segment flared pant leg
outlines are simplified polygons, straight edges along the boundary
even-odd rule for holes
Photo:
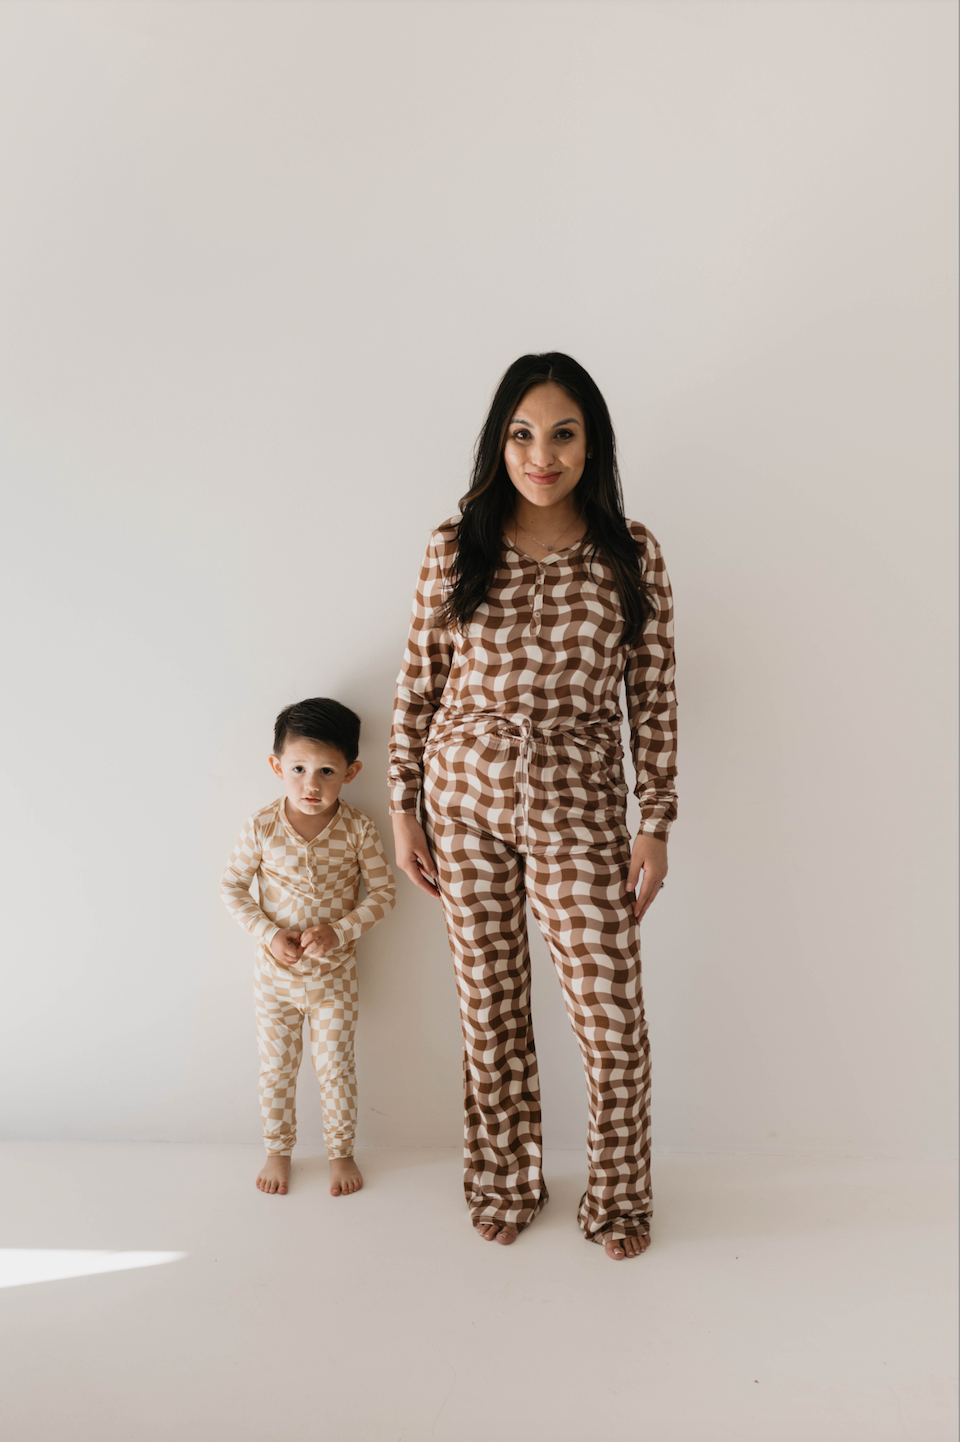
[[[527,939],[523,859],[507,844],[493,836],[469,831],[439,818],[429,822],[429,835],[437,868],[459,998],[464,1045],[463,1069],[465,1114],[464,1191],[473,1223],[492,1220],[522,1228],[536,1216],[549,1197],[543,1180],[539,1084],[530,1008],[530,963]]]
[[[615,846],[525,857],[525,884],[532,911],[546,941],[564,993],[567,1011],[581,1051],[588,1090],[588,1184],[580,1204],[578,1219],[586,1238],[599,1243],[648,1234],[652,1203],[650,1183],[650,1059],[642,996],[639,931],[626,883],[629,866],[629,848]]]

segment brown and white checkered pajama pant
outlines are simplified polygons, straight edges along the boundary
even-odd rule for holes
[[[259,959],[255,971],[256,1024],[260,1059],[259,1088],[264,1140],[268,1155],[290,1155],[296,1143],[296,1083],[302,1055],[304,1019],[308,1022],[312,1058],[322,1093],[324,1141],[330,1159],[353,1156],[357,1114],[357,1094],[354,1059],[354,1038],[358,1007],[358,985],[353,961],[341,973],[330,976],[318,975],[316,970],[302,974]]]
[[[549,1196],[543,1179],[539,1084],[530,1009],[530,963],[526,927],[527,899],[550,950],[585,1066],[589,1105],[588,1182],[578,1213],[585,1236],[599,1242],[648,1232],[651,1207],[649,1162],[649,1056],[641,989],[639,933],[626,883],[631,854],[617,741],[547,734],[502,722],[484,733],[426,750],[423,811],[437,867],[457,982],[464,1040],[465,1190],[471,1217],[523,1226],[536,1216]]]

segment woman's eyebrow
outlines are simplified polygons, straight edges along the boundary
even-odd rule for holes
[[[553,423],[549,428],[554,429],[561,425],[574,424],[582,424],[577,418],[569,417]],[[510,424],[518,424],[531,425],[532,423],[519,417],[515,417]]]

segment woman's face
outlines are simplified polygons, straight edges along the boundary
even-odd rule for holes
[[[552,382],[533,387],[522,398],[509,424],[504,451],[504,461],[511,481],[519,494],[536,507],[549,507],[565,499],[574,490],[584,470],[587,445],[584,419],[580,408],[562,388]]]

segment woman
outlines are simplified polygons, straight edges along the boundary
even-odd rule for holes
[[[544,1206],[538,1077],[532,1028],[525,904],[528,900],[554,960],[587,1073],[589,1182],[578,1211],[582,1231],[616,1260],[639,1255],[649,1242],[649,1061],[641,992],[639,922],[667,876],[666,838],[676,812],[672,616],[669,583],[657,542],[642,525],[624,520],[611,417],[588,372],[565,354],[523,355],[503,376],[478,442],[472,485],[461,503],[461,514],[434,532],[423,564],[397,697],[391,746],[391,798],[398,865],[422,889],[442,900],[456,972],[465,1048],[465,1193],[479,1235],[508,1245]],[[624,685],[643,824],[631,850],[626,824],[618,697]]]

